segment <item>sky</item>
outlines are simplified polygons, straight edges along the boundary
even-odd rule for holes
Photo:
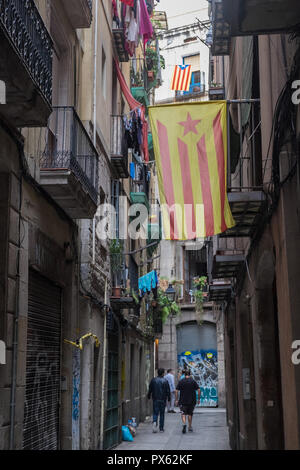
[[[196,16],[201,20],[208,19],[207,15],[208,11],[208,4],[207,0],[160,0],[160,3],[157,5],[156,10],[161,11],[166,11],[168,20],[169,29],[189,24],[196,22]]]

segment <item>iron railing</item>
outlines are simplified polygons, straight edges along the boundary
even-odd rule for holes
[[[145,59],[141,57],[142,58],[136,58],[130,59],[130,75],[131,87],[142,87],[147,91],[149,86],[148,79],[148,72]]]
[[[87,132],[73,107],[54,107],[53,112],[49,118],[48,129],[45,148],[40,159],[40,169],[68,169],[72,171],[90,195],[94,202],[97,203],[98,195],[98,154]]]
[[[52,52],[53,44],[51,38],[37,9],[33,0],[0,0],[0,27],[3,31],[24,63],[31,76],[32,79],[40,89],[47,100],[51,105],[52,97]]]
[[[205,92],[205,84],[201,83],[196,83],[198,84],[191,85],[189,90],[187,91],[177,91],[176,93],[176,97],[183,96],[187,98],[194,94],[204,94]]]
[[[241,100],[228,100],[227,113],[227,139],[228,153],[227,176],[227,188],[228,192],[252,191],[262,189],[263,180],[261,156],[261,130],[260,99],[243,99]]]
[[[111,118],[111,155],[119,155],[119,156],[123,155],[123,140],[125,131],[123,115],[112,115]]]

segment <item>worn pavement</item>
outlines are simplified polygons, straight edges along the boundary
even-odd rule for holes
[[[182,434],[182,426],[180,413],[178,408],[176,408],[177,414],[165,413],[165,430],[163,434],[159,432],[155,433],[152,432],[152,417],[150,417],[143,423],[139,424],[136,435],[133,442],[127,442],[123,441],[115,450],[178,450],[230,450],[229,441],[228,430],[226,422],[226,410],[218,408],[209,409],[201,408],[196,409],[193,418],[193,434],[187,431],[186,434]]]

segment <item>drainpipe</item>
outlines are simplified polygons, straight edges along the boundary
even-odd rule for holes
[[[21,242],[19,237],[19,242],[17,258],[16,282],[15,305],[14,325],[13,334],[13,341],[12,345],[13,349],[12,356],[12,380],[11,387],[10,410],[10,450],[14,450],[15,446],[15,416],[16,398],[17,376],[17,362],[18,346],[19,304],[19,294],[20,272],[20,258]],[[20,238],[21,228],[21,218],[22,196],[22,173],[20,176],[20,188],[19,195],[20,199],[19,208],[19,222],[18,233]]]
[[[94,79],[93,88],[93,144],[96,149],[97,131],[97,64],[98,42],[98,0],[95,0],[95,26],[94,49],[94,76],[93,81]],[[96,226],[95,215],[93,219],[92,240],[92,264],[95,264],[95,234]]]
[[[101,398],[101,402],[100,437],[100,450],[103,450],[104,446],[104,431],[105,409],[105,377],[106,373],[107,341],[107,333],[106,329],[107,325],[107,311],[105,307],[104,311],[104,315],[103,348],[103,354],[102,369]],[[107,279],[105,279],[105,297],[104,302],[107,306]]]

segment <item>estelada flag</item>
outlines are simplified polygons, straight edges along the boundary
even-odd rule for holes
[[[164,229],[164,238],[174,240],[189,240],[216,235],[235,225],[228,201],[226,183],[227,161],[227,124],[226,101],[210,101],[154,106],[149,107],[149,111],[157,170]]]
[[[181,91],[188,91],[190,87],[191,79],[192,76],[191,65],[176,65],[174,70],[172,79],[171,84],[171,88],[172,90]]]

